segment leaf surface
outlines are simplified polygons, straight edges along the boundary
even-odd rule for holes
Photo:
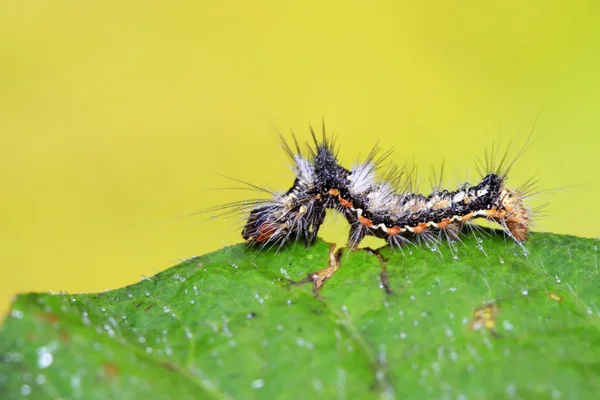
[[[296,284],[308,275],[331,265],[329,244],[319,241],[308,250],[297,244],[279,253],[253,250],[239,244],[190,260],[130,286],[101,294],[26,294],[17,297],[0,333],[0,398],[125,399],[156,398],[196,399],[201,398],[420,398],[595,398],[600,388],[600,283],[597,240],[534,232],[524,249],[495,235],[480,238],[468,234],[452,253],[446,244],[435,249],[414,246],[398,253],[383,249],[381,257],[366,251],[342,251],[337,272],[316,292],[311,282]],[[380,280],[383,264],[387,270],[387,280]]]

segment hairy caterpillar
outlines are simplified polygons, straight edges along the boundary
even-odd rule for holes
[[[314,241],[325,216],[326,209],[334,209],[343,214],[351,227],[347,246],[356,248],[365,236],[373,236],[384,239],[391,247],[400,247],[413,240],[436,241],[438,235],[444,234],[452,240],[457,238],[461,227],[473,219],[483,218],[496,222],[517,244],[525,241],[530,227],[531,211],[525,204],[527,184],[516,190],[511,190],[504,185],[513,162],[507,162],[506,153],[497,166],[493,154],[480,169],[481,181],[476,184],[465,183],[454,191],[436,188],[428,195],[413,193],[408,189],[411,185],[399,168],[392,168],[381,181],[377,179],[380,164],[390,153],[378,157],[378,148],[374,149],[364,162],[349,170],[338,164],[334,140],[326,135],[324,127],[320,141],[311,127],[314,144],[304,154],[295,137],[293,147],[282,137],[283,148],[293,160],[296,177],[291,188],[284,193],[271,193],[272,199],[231,204],[224,207],[250,213],[241,234],[248,244],[263,247],[282,246],[291,241],[303,241],[308,246]]]

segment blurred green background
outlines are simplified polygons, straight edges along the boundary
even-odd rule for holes
[[[170,218],[256,194],[242,190],[210,190],[241,186],[221,175],[285,190],[294,180],[276,134],[293,129],[302,140],[308,139],[308,124],[320,125],[321,117],[342,146],[339,158],[349,167],[375,144],[394,149],[393,162],[415,162],[426,179],[430,166],[446,165],[446,184],[451,186],[476,177],[474,162],[494,142],[523,144],[539,114],[533,136],[536,142],[517,163],[510,181],[516,186],[537,173],[543,193],[532,204],[548,202],[547,217],[538,220],[536,229],[592,237],[600,236],[598,146],[600,142],[600,5],[593,1],[416,2],[280,1],[120,1],[86,2],[33,0],[28,2],[2,2],[0,9],[0,238],[0,311],[5,312],[15,292],[59,290],[85,292],[120,287],[175,264],[180,258],[202,254],[241,240],[237,221],[199,216],[167,222]],[[347,229],[340,218],[329,223],[322,235],[331,240]]]

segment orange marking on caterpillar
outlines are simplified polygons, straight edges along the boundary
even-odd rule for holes
[[[370,227],[374,224],[373,223],[372,220],[361,216],[359,218],[359,222],[363,225]]]
[[[419,223],[418,225],[412,228],[414,233],[418,234],[424,232],[427,228],[427,223]]]
[[[332,195],[333,196],[339,196],[340,194],[339,190],[337,189],[329,189],[328,194]]]
[[[491,208],[490,210],[486,210],[485,212],[485,216],[489,218],[503,218],[506,213],[504,210],[499,210],[496,208]]]
[[[404,231],[405,230],[399,227],[389,227],[391,228],[387,228],[387,234],[390,235],[395,235]]]
[[[436,224],[438,229],[444,229],[448,227],[449,224],[450,226],[451,220],[449,219],[444,219]]]
[[[268,241],[273,235],[277,230],[277,225],[270,223],[263,223],[257,230],[258,234],[257,235],[254,239],[254,241],[261,243]]]
[[[474,216],[474,212],[471,212],[461,217],[461,222],[465,222],[473,218]]]
[[[353,204],[352,202],[342,198],[343,197],[338,197],[338,200],[341,205],[348,208],[353,208]]]

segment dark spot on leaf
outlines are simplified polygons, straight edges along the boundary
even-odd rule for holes
[[[162,363],[161,361],[161,366],[170,371],[173,372],[177,370],[177,367],[173,364],[167,361],[163,361]]]
[[[323,309],[322,309],[311,307],[310,310],[310,312],[316,315],[323,315],[324,313]]]
[[[250,312],[247,314],[247,318],[249,319],[256,318],[258,315],[254,312]]]

